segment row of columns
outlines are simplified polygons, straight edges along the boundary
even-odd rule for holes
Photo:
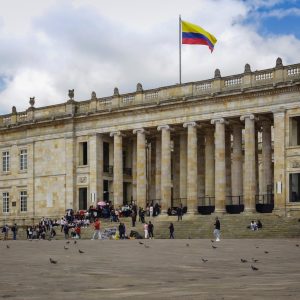
[[[244,131],[244,171],[247,176],[243,176],[242,131],[243,127],[239,124],[233,127],[233,148],[231,154],[231,139],[225,128],[227,121],[223,118],[212,119],[210,123],[215,126],[215,130],[208,128],[205,132],[205,145],[204,150],[205,160],[200,164],[201,157],[196,153],[199,153],[199,145],[196,122],[184,122],[183,127],[187,129],[187,134],[181,134],[179,142],[180,152],[179,192],[182,199],[186,194],[188,212],[193,213],[197,212],[199,177],[199,168],[205,168],[205,179],[203,183],[206,196],[215,196],[215,213],[225,213],[225,200],[230,190],[232,196],[243,196],[245,213],[255,211],[255,199],[257,184],[256,157],[256,144],[255,115],[249,114],[241,117],[240,120],[245,122]],[[155,193],[157,198],[161,199],[162,212],[166,212],[171,205],[171,133],[172,128],[168,125],[157,126],[157,130],[161,133],[161,137],[157,137],[155,149]],[[277,111],[274,115],[274,181],[280,190],[275,191],[275,207],[282,208],[284,204],[284,192],[283,188],[284,178],[284,113]],[[137,136],[136,143],[136,193],[137,205],[145,207],[147,197],[146,158],[146,132],[144,128],[140,128],[133,131]],[[118,131],[110,134],[114,141],[114,170],[113,174],[114,194],[114,202],[116,206],[122,205],[123,199],[122,133]],[[271,134],[271,122],[265,121],[263,125],[262,138],[263,182],[265,187],[272,183],[271,165],[272,161]],[[95,172],[100,172],[96,167]],[[98,144],[95,140],[96,149]],[[96,160],[94,165],[98,165]]]

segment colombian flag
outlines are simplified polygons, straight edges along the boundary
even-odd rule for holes
[[[212,52],[217,41],[217,39],[211,34],[199,26],[185,21],[181,21],[182,27],[182,44],[194,44],[207,45],[211,51]]]

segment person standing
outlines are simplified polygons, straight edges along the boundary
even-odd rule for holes
[[[13,240],[16,240],[18,228],[16,223],[12,226]]]
[[[92,239],[93,241],[95,238],[99,239],[103,238],[101,237],[101,233],[100,230],[101,224],[98,218],[96,218],[94,224],[94,233]]]
[[[216,241],[220,241],[220,222],[218,218],[218,217],[215,218],[215,222],[214,226],[215,226],[214,232],[213,232],[216,239]]]
[[[135,227],[136,219],[136,214],[135,210],[132,210],[131,215],[132,223],[132,227]]]
[[[145,221],[143,228],[144,226],[144,235],[145,239],[148,239],[149,236],[148,231],[148,225]]]
[[[148,228],[148,234],[150,239],[153,239],[154,237],[153,233],[154,229],[154,226],[151,221],[149,221]]]
[[[174,239],[174,227],[173,223],[170,223],[169,228],[170,235],[170,239]]]
[[[177,209],[178,222],[180,220],[182,220],[183,209],[182,208],[182,204],[180,204],[180,205]]]
[[[65,237],[65,239],[69,239],[69,226],[67,222],[65,222],[63,229]]]

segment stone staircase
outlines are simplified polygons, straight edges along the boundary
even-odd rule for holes
[[[244,238],[300,238],[300,223],[297,217],[282,217],[272,214],[260,214],[244,215],[225,215],[219,216],[221,224],[221,238],[225,239]],[[169,216],[160,216],[153,218],[146,218],[147,223],[150,219],[154,226],[154,237],[157,239],[164,239],[169,238],[169,232],[168,227],[171,221],[175,228],[175,238],[180,239],[202,239],[213,238],[213,233],[215,216],[211,215],[184,215],[182,221],[177,221],[177,217]],[[127,235],[132,230],[139,232],[143,237],[143,223],[137,222],[136,227],[131,228],[131,218],[122,218],[121,222],[125,223]],[[263,225],[262,229],[257,231],[253,231],[247,228],[252,220],[257,220],[260,219]],[[101,232],[106,228],[118,227],[119,223],[111,222],[109,220],[101,219]],[[82,239],[91,239],[93,232],[93,225],[88,228],[82,228]],[[20,227],[18,234],[18,239],[26,239],[26,232]],[[63,239],[64,235],[60,231],[60,227],[57,227],[57,234],[56,239]]]

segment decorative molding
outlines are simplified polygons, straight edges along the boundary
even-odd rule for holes
[[[158,131],[162,131],[163,129],[171,131],[172,130],[174,130],[168,125],[159,125],[157,128]]]
[[[290,168],[300,168],[300,161],[296,160],[291,161],[289,162]]]
[[[192,122],[187,122],[183,123],[183,127],[185,128],[190,127],[198,127],[198,124],[194,121],[190,121]]]
[[[242,115],[240,118],[241,121],[245,121],[246,118],[250,118],[248,119],[256,121],[259,119],[253,114],[244,114],[246,115]]]
[[[125,137],[125,133],[124,135],[121,131],[112,131],[114,132],[110,132],[110,137],[112,137],[116,135],[117,136]]]
[[[215,119],[211,119],[210,123],[213,125],[217,123],[224,124],[226,125],[230,123],[223,118],[213,118]]]
[[[147,131],[143,128],[138,128],[133,130],[133,134],[141,133],[146,134],[150,133],[148,132],[150,131]]]

